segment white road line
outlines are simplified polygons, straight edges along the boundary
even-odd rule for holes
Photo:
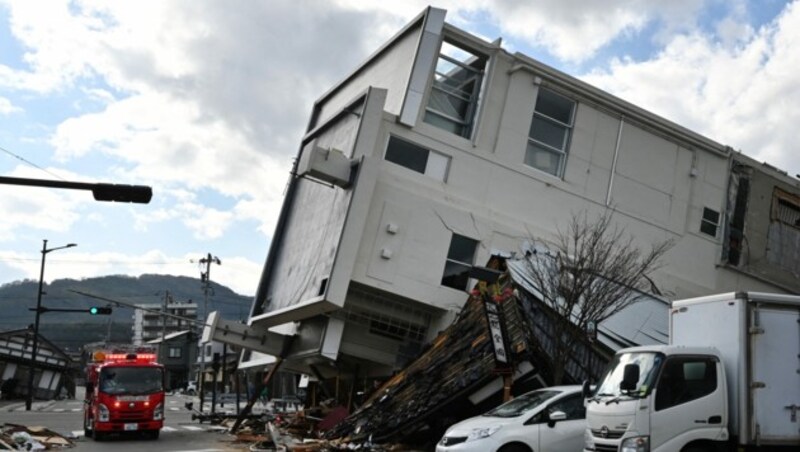
[[[76,430],[78,431],[73,431],[71,432],[74,437],[81,437],[84,435],[84,431],[82,430]]]
[[[51,411],[56,412],[63,412],[66,410],[63,408],[55,408]]]
[[[74,408],[70,410],[73,412],[79,412],[83,410],[80,408]]]
[[[173,427],[165,426],[160,429],[164,432],[171,432],[178,431],[178,429]]]
[[[182,409],[179,407],[169,407],[168,409],[171,411],[179,411]]]
[[[194,431],[201,431],[205,430],[201,427],[193,426],[182,426],[182,428],[187,430]]]

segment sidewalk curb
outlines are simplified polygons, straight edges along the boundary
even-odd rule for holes
[[[31,411],[40,411],[49,408],[57,402],[54,399],[49,401],[39,402],[34,402],[31,407]],[[20,408],[25,406],[26,402],[20,402],[1,406],[0,410],[8,412],[16,411]]]

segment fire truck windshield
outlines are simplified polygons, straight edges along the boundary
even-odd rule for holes
[[[163,391],[163,377],[161,368],[137,367],[106,367],[101,370],[100,375],[99,391],[111,394],[148,394]]]

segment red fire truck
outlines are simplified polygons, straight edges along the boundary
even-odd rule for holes
[[[164,367],[156,362],[157,357],[155,348],[128,346],[119,346],[93,350],[88,357],[86,376],[86,393],[84,407],[84,428],[85,436],[100,440],[110,433],[123,432],[140,432],[154,439],[158,437],[164,421],[165,402],[164,379]]]

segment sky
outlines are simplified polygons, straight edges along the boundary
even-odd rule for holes
[[[221,261],[211,266],[211,279],[245,295],[255,294],[290,172],[313,102],[428,6],[420,1],[297,0],[171,0],[149,1],[73,0],[0,0],[0,176],[152,186],[154,194],[150,204],[97,203],[87,191],[0,185],[0,284],[39,277],[43,239],[49,249],[75,242],[78,246],[46,253],[45,280],[153,273],[198,277],[205,266],[198,261],[210,253]],[[447,22],[490,41],[502,36],[503,48],[528,55],[760,161],[766,161],[793,176],[800,173],[800,153],[795,148],[795,131],[800,119],[800,7],[798,2],[771,0],[493,0],[460,0],[430,3],[447,11]]]

